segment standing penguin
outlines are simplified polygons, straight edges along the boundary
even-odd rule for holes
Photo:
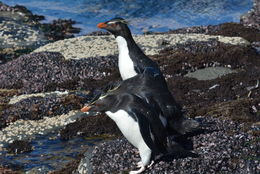
[[[99,23],[97,26],[98,28],[105,29],[112,33],[115,37],[118,45],[119,53],[118,63],[120,74],[123,80],[125,80],[134,76],[142,73],[145,71],[149,71],[151,74],[162,75],[162,74],[158,65],[148,57],[147,57],[134,40],[125,20],[122,18],[114,18],[110,20],[103,23]]]
[[[130,93],[116,87],[115,89],[111,89],[105,94],[101,96],[95,101],[89,105],[87,105],[80,110],[83,112],[91,111],[100,112],[105,112],[117,125],[122,133],[129,142],[138,149],[140,154],[141,160],[138,164],[139,170],[135,171],[130,171],[130,174],[137,174],[143,172],[149,164],[152,165],[154,159],[162,154],[164,154],[167,152],[166,145],[166,138],[167,134],[165,129],[159,120],[158,116],[160,111],[150,105],[144,100],[136,95]]]

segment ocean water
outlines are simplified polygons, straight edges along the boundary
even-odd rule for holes
[[[82,0],[1,0],[2,2],[12,6],[17,4],[25,6],[34,13],[37,14],[44,15],[47,19],[43,22],[49,22],[54,19],[60,18],[65,19],[72,19],[77,22],[76,26],[82,28],[80,35],[100,30],[96,28],[96,24],[110,19],[114,17],[122,17],[127,19],[130,23],[131,30],[136,34],[146,31],[167,31],[170,29],[183,28],[181,27],[217,24],[227,22],[238,22],[241,15],[251,9],[253,4],[252,0],[158,0]]]
[[[65,141],[60,140],[56,133],[52,133],[45,135],[38,135],[35,139],[31,141],[31,146],[32,144],[34,150],[30,152],[23,153],[14,155],[15,154],[9,154],[5,151],[0,151],[0,166],[22,166],[24,171],[29,171],[32,169],[39,169],[48,171],[57,169],[61,169],[63,167],[68,163],[74,159],[76,159],[79,154],[86,150],[87,146],[92,146],[103,141],[105,139],[100,137],[90,138],[87,139],[78,137]]]

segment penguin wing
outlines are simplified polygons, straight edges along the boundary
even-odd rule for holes
[[[153,139],[153,135],[151,131],[151,127],[149,122],[147,118],[140,112],[134,109],[131,111],[131,115],[133,115],[136,119],[139,125],[139,128],[142,136],[145,142],[150,149],[152,149],[152,151],[156,150],[155,144]]]
[[[166,139],[166,131],[161,122],[159,118],[159,116],[158,112],[153,109],[152,106],[147,106],[147,104],[146,104],[142,106],[142,108],[137,110],[136,108],[132,109],[132,113],[136,118],[139,125],[140,131],[142,136],[148,147],[152,149],[153,152],[161,152],[165,151],[164,143]]]
[[[161,74],[160,70],[156,67],[152,66],[140,66],[134,65],[134,70],[138,73],[136,74],[141,74],[143,73],[148,74],[152,76],[156,76]]]

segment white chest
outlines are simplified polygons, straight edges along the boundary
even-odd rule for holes
[[[148,147],[144,141],[139,128],[138,122],[135,121],[128,113],[123,110],[120,110],[114,113],[107,111],[106,114],[116,123],[120,130],[129,142],[133,145],[138,148],[145,146],[147,149]]]
[[[123,80],[125,80],[134,76],[137,75],[137,74],[134,69],[134,64],[129,55],[129,51],[126,40],[122,37],[121,36],[117,36],[116,38],[117,44],[118,42],[119,56],[118,63],[120,74]]]

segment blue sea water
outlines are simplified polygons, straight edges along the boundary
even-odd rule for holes
[[[45,22],[48,22],[54,19],[60,18],[65,19],[72,19],[79,23],[75,26],[82,28],[82,32],[79,34],[85,34],[93,31],[97,31],[96,24],[119,16],[125,18],[130,22],[132,31],[137,34],[146,31],[168,31],[169,29],[173,29],[190,26],[206,25],[213,24],[211,25],[227,22],[238,22],[241,15],[251,9],[253,4],[252,0],[158,0],[82,0],[0,0],[3,2],[12,6],[17,4],[25,6],[34,13],[37,14],[44,15],[46,18]]]
[[[86,139],[78,137],[72,139],[67,141],[63,141],[55,134],[49,133],[51,134],[37,136],[34,140],[31,141],[31,146],[32,144],[34,150],[30,152],[23,153],[14,155],[15,154],[9,154],[5,151],[0,151],[0,166],[22,166],[24,171],[28,171],[34,168],[44,169],[48,171],[57,169],[61,169],[63,167],[69,162],[77,158],[77,156],[85,150],[87,146],[92,146],[103,141],[103,138],[98,138],[98,137],[90,139]]]

